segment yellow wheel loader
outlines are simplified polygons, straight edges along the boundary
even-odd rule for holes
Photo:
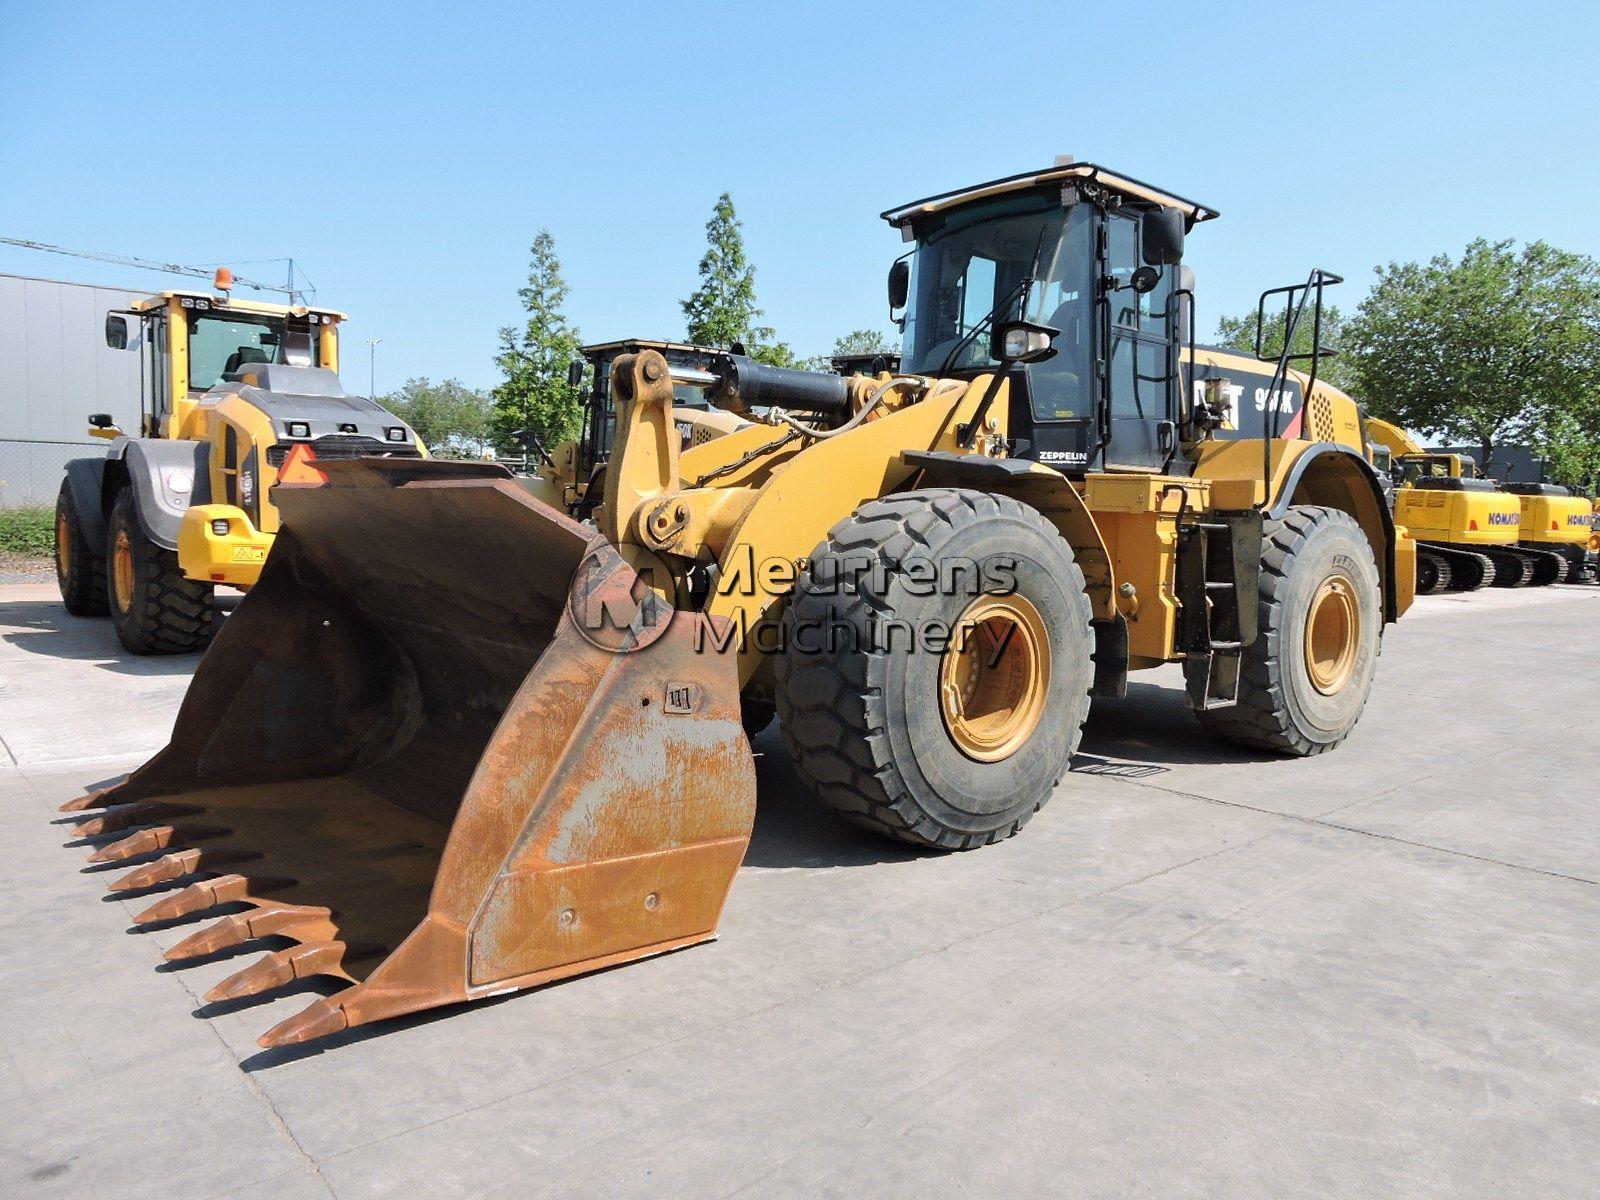
[[[110,887],[150,899],[137,922],[174,922],[233,908],[168,951],[177,960],[277,938],[279,947],[216,986],[208,998],[240,1000],[313,975],[339,987],[265,1033],[263,1046],[295,1044],[398,1014],[523,988],[709,940],[751,835],[756,790],[747,706],[773,706],[796,771],[821,803],[869,830],[922,847],[969,850],[1013,835],[1046,803],[1067,772],[1092,695],[1123,696],[1130,671],[1179,663],[1194,713],[1217,736],[1260,750],[1310,756],[1339,745],[1355,727],[1372,687],[1383,629],[1412,603],[1415,546],[1395,528],[1350,400],[1316,382],[1316,357],[1293,385],[1314,416],[1279,428],[1293,369],[1286,351],[1272,367],[1195,352],[1184,235],[1216,210],[1098,166],[1074,163],[928,198],[883,214],[913,245],[888,278],[906,341],[899,370],[868,376],[775,369],[729,351],[689,366],[639,342],[606,364],[616,426],[591,527],[495,465],[362,459],[325,463],[326,483],[279,483],[283,528],[264,572],[199,667],[168,747],[118,787],[74,800],[98,863],[134,866]],[[675,390],[689,384],[745,425],[684,450]],[[1265,374],[1255,425],[1222,439],[1230,361]],[[1324,272],[1285,293],[1294,329],[1319,322]]]
[[[612,365],[618,358],[651,349],[664,356],[674,373],[675,424],[681,437],[680,447],[683,451],[751,424],[747,418],[711,406],[702,389],[715,378],[708,369],[726,357],[722,351],[694,345],[638,339],[582,346],[582,358],[569,364],[568,384],[579,388],[587,377],[589,387],[583,392],[582,425],[579,437],[547,450],[530,430],[515,435],[540,462],[538,470],[524,482],[533,496],[579,519],[589,519],[603,496],[605,467],[616,432],[617,406],[609,385]]]
[[[106,456],[69,461],[57,501],[55,558],[60,591],[68,611],[78,616],[110,615],[121,644],[135,654],[180,653],[204,648],[214,633],[213,589],[218,582],[246,590],[257,581],[280,523],[267,494],[281,471],[317,478],[313,460],[373,454],[413,458],[426,452],[407,425],[367,399],[344,394],[337,377],[339,312],[234,299],[227,293],[232,278],[224,268],[213,292],[163,292],[106,317],[107,345],[141,354],[140,428],[124,433],[107,414],[90,415],[90,434],[110,441]]]
[[[1451,590],[1476,590],[1485,586],[1514,587],[1550,584],[1564,577],[1568,567],[1563,556],[1546,543],[1521,541],[1524,502],[1491,480],[1477,477],[1474,463],[1460,455],[1426,450],[1401,427],[1371,416],[1366,421],[1367,436],[1393,480],[1392,497],[1394,519],[1418,541],[1417,591],[1423,594]]]

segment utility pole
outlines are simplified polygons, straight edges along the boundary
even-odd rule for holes
[[[376,401],[375,381],[375,354],[376,346],[382,342],[383,338],[367,339],[369,350],[369,398]]]

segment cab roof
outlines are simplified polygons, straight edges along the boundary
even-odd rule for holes
[[[303,316],[313,312],[340,320],[347,319],[348,314],[330,309],[300,305],[282,305],[263,301],[242,299],[204,290],[172,290],[161,292],[134,302],[130,307],[132,311],[145,312],[164,307],[168,301],[175,299],[204,299],[214,309],[272,316]]]
[[[1191,224],[1220,216],[1218,210],[1092,163],[1057,164],[1045,169],[1008,176],[985,183],[934,195],[882,212],[881,217],[892,225],[903,228],[921,219],[975,201],[1052,184],[1081,180],[1131,198],[1176,208],[1185,213]]]
[[[580,346],[580,354],[592,361],[599,358],[646,349],[653,349],[663,354],[692,355],[720,355],[726,352],[711,347],[657,340],[629,338],[621,340]]]

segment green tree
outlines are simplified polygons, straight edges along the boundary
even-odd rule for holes
[[[1477,239],[1455,260],[1443,254],[1425,263],[1392,263],[1377,269],[1378,281],[1361,305],[1347,332],[1353,368],[1365,401],[1376,414],[1444,441],[1477,443],[1486,463],[1498,442],[1547,443],[1564,428],[1581,427],[1600,387],[1600,263],[1537,241],[1515,250],[1512,242]]]
[[[764,314],[755,301],[755,267],[749,262],[744,245],[742,228],[729,193],[723,192],[715,204],[712,216],[706,225],[707,249],[699,264],[700,285],[680,304],[686,321],[688,342],[723,349],[740,342],[752,358],[778,366],[793,367],[799,363],[790,347],[777,339],[773,328],[758,323]]]
[[[1253,311],[1241,317],[1222,317],[1219,321],[1216,335],[1219,345],[1254,356],[1256,348],[1257,313]],[[1318,367],[1318,378],[1348,392],[1355,386],[1354,372],[1347,357],[1340,352],[1331,357],[1324,357]],[[1324,305],[1320,341],[1324,349],[1341,350],[1348,322],[1337,306]],[[1282,349],[1289,313],[1280,307],[1266,316],[1266,335],[1262,338],[1262,352],[1273,356],[1273,367]],[[1292,350],[1297,354],[1310,354],[1315,334],[1313,296],[1297,326]],[[1304,359],[1290,364],[1294,369],[1309,372],[1310,360]]]
[[[831,359],[838,356],[860,354],[893,353],[898,348],[888,335],[874,329],[856,329],[836,339],[833,348],[828,354],[814,356],[801,363],[806,369],[828,371],[832,369]]]
[[[1580,414],[1565,413],[1558,415],[1543,425],[1534,445],[1536,452],[1545,459],[1546,481],[1563,485],[1583,494],[1593,496],[1600,473],[1600,412],[1592,406]]]
[[[496,362],[505,379],[493,391],[492,431],[498,444],[508,445],[517,429],[533,429],[547,446],[575,436],[580,423],[581,403],[579,391],[567,382],[568,364],[578,357],[581,341],[578,330],[569,324],[562,307],[571,289],[563,278],[552,235],[541,229],[532,243],[528,282],[518,293],[527,317],[522,331],[509,326],[500,329],[500,349]]]
[[[380,403],[408,423],[433,453],[479,456],[489,445],[491,433],[491,399],[484,391],[469,388],[453,377],[436,384],[426,377],[410,379],[397,391],[384,396]]]

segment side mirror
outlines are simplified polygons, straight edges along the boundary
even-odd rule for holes
[[[1052,340],[1061,332],[1054,328],[1030,321],[1019,320],[998,324],[994,329],[991,341],[991,356],[1004,364],[1040,362],[1054,356],[1057,352]]]
[[[1179,209],[1164,207],[1145,214],[1142,220],[1142,255],[1144,263],[1154,266],[1174,265],[1182,261],[1186,223],[1186,218]]]
[[[891,311],[904,308],[908,300],[909,290],[910,262],[906,259],[902,258],[893,263],[889,271],[887,286],[889,304]]]
[[[1129,284],[1135,293],[1142,295],[1151,292],[1160,283],[1161,273],[1158,267],[1148,265],[1144,265],[1135,269],[1131,276]]]
[[[128,322],[122,315],[108,314],[105,319],[105,340],[108,347],[115,350],[126,350],[128,343]]]
[[[574,360],[569,363],[567,371],[567,382],[570,387],[577,388],[582,380],[585,363],[581,360]]]
[[[92,428],[101,429],[115,428],[113,417],[107,413],[95,413],[88,416],[88,423]]]

